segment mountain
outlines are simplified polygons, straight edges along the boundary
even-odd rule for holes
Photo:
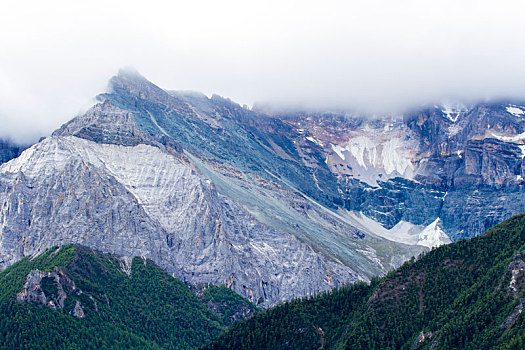
[[[276,231],[259,222],[244,209],[216,191],[211,181],[196,173],[181,154],[170,153],[170,148],[161,144],[154,146],[143,143],[132,146],[98,143],[73,136],[54,135],[24,152],[21,157],[5,164],[1,170],[4,175],[0,183],[2,207],[2,264],[6,266],[26,255],[31,255],[50,246],[68,243],[77,243],[126,256],[146,256],[170,273],[193,284],[209,282],[230,287],[260,304],[287,299],[297,294],[302,295],[357,279],[357,275],[348,267],[322,258],[309,247],[288,234]],[[113,117],[119,118],[127,115],[106,103],[95,107],[91,113],[109,119],[108,123],[114,123]]]
[[[27,257],[8,268],[0,274],[0,348],[160,348],[180,349],[196,348],[209,341],[233,321],[247,316],[255,312],[255,306],[225,287],[202,286],[194,293],[183,283],[170,276],[151,261],[140,257],[128,258],[100,252],[82,246],[68,245],[51,248],[39,256]]]
[[[296,296],[312,294],[381,273],[422,251],[423,247],[397,244],[355,228],[346,218],[298,192],[268,171],[289,173],[299,180],[306,168],[296,169],[255,139],[256,127],[231,115],[244,112],[254,122],[265,121],[229,101],[216,97],[211,99],[193,94],[180,95],[194,104],[186,103],[174,93],[168,93],[139,76],[124,72],[111,80],[110,93],[100,97],[104,101],[66,124],[50,136],[27,150],[20,157],[0,166],[1,267],[5,267],[27,255],[33,255],[53,245],[75,243],[126,256],[145,256],[176,277],[192,284],[209,283],[227,286],[258,305],[269,306]],[[284,124],[278,120],[268,119],[280,128]],[[212,113],[204,108],[218,109]]]
[[[373,279],[370,284],[360,283],[323,293],[314,297],[294,300],[257,314],[247,320],[237,323],[209,345],[207,349],[317,349],[322,348],[379,349],[522,349],[525,345],[525,320],[522,314],[525,302],[525,214],[519,214],[492,228],[484,235],[435,248],[416,261],[411,260],[382,278]]]
[[[242,107],[228,99],[191,92],[163,90],[133,71],[122,71],[110,80],[107,92],[98,96],[99,103],[62,126],[47,138],[23,152],[21,156],[0,166],[0,269],[28,256],[37,254],[52,246],[74,243],[125,256],[144,256],[186,283],[225,285],[262,308],[301,296],[306,296],[384,274],[431,247],[480,233],[495,223],[525,210],[523,151],[525,120],[519,103],[470,106],[462,109],[426,108],[400,116],[373,116],[327,113],[267,111]]]

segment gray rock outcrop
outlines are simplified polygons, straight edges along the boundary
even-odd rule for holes
[[[28,274],[22,291],[17,294],[16,300],[20,302],[40,304],[55,309],[64,309],[64,302],[67,296],[63,289],[63,285],[67,285],[70,289],[75,290],[76,288],[73,281],[63,274],[61,270],[56,268],[51,272],[44,272],[37,270],[33,270]],[[43,288],[43,282],[47,282],[51,286],[54,291],[51,293],[46,294]]]

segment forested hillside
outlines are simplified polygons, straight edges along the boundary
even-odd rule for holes
[[[26,349],[89,348],[95,349],[112,348],[150,348],[183,349],[196,348],[208,342],[235,319],[247,316],[255,311],[254,306],[228,289],[211,286],[203,286],[192,292],[188,286],[164,272],[150,261],[140,258],[125,258],[98,252],[82,246],[67,245],[60,248],[52,248],[36,258],[26,258],[4,270],[0,275],[0,348]]]
[[[525,325],[522,313],[525,301],[525,214],[519,214],[496,226],[481,236],[433,249],[416,261],[412,260],[380,279],[374,279],[370,285],[359,283],[310,298],[292,301],[260,313],[249,319],[238,323],[209,345],[207,349],[318,349],[325,348],[376,349],[478,349],[495,348],[523,349],[525,345]]]

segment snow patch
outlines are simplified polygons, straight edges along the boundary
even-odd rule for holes
[[[424,227],[419,225],[415,225],[409,222],[401,221],[390,229],[385,228],[378,222],[368,217],[362,213],[349,212],[350,217],[355,220],[356,226],[374,234],[392,241],[412,245],[421,245],[430,248],[450,243],[451,241],[447,234],[439,227],[440,218],[438,218],[428,226]]]
[[[507,112],[515,116],[521,116],[525,115],[525,110],[516,106],[510,105],[507,107],[506,108]]]
[[[417,230],[417,226],[411,223],[402,220],[390,229],[385,228],[378,222],[368,217],[362,213],[350,212],[349,214],[356,222],[357,226],[361,226],[366,231],[395,242],[403,243],[412,245],[417,243],[417,233],[413,231]]]
[[[307,140],[318,145],[322,147],[324,147],[324,143],[319,140],[313,137],[309,136],[305,138],[307,139]]]
[[[378,126],[366,124],[361,128],[351,131],[346,141],[330,144],[331,148],[327,157],[327,163],[333,171],[351,176],[374,187],[378,186],[378,181],[385,181],[392,177],[401,176],[408,179],[413,179],[416,168],[416,157],[419,147],[418,136],[403,127],[401,122],[394,120],[387,120]]]
[[[436,220],[426,227],[420,233],[418,237],[418,244],[429,247],[429,248],[436,247],[441,245],[450,243],[451,241],[447,234],[439,227],[440,218],[438,217]]]
[[[384,170],[388,175],[396,172],[402,175],[406,173],[408,169],[414,169],[411,155],[409,150],[405,148],[405,144],[401,138],[392,138],[383,142],[369,138],[365,136],[361,136],[350,139],[347,149],[359,165],[366,169],[370,167]]]
[[[343,160],[345,160],[346,159],[344,154],[342,153],[345,151],[347,151],[347,149],[342,147],[338,145],[331,144],[332,150]]]
[[[463,105],[459,104],[457,105],[443,105],[441,110],[445,117],[454,123],[458,120],[462,113],[468,112],[468,108]]]
[[[497,139],[501,141],[508,142],[516,142],[525,141],[525,132],[522,133],[517,135],[512,136],[508,136],[498,135],[494,133],[492,133],[492,136]]]

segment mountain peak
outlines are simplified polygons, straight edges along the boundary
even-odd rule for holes
[[[116,87],[135,87],[135,88],[139,87],[154,86],[158,89],[160,89],[153,84],[136,70],[137,69],[131,68],[121,68],[115,76],[110,79],[109,84],[110,90],[112,90]]]
[[[100,101],[108,99],[113,102],[112,95],[120,100],[125,100],[129,101],[137,99],[146,100],[164,105],[179,106],[187,107],[185,102],[180,98],[174,95],[173,96],[167,91],[154,84],[132,68],[124,68],[119,70],[118,74],[110,79],[107,93],[101,94],[97,97]],[[119,102],[115,104],[119,107]]]
[[[136,79],[147,80],[143,75],[139,73],[139,72],[136,68],[129,66],[118,69],[117,77],[129,79]]]

